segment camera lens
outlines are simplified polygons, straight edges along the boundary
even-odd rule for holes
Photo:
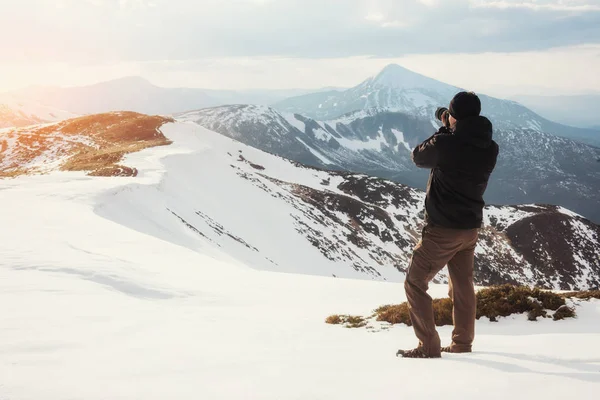
[[[444,107],[438,107],[435,113],[436,120],[437,119],[441,121],[442,121],[442,117],[444,113],[448,111],[448,109]]]

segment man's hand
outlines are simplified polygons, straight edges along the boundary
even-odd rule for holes
[[[450,128],[450,124],[449,119],[450,115],[448,111],[445,111],[442,115],[442,121],[443,125],[447,128]]]

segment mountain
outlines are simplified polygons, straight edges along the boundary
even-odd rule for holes
[[[27,101],[67,110],[72,113],[82,115],[118,111],[129,111],[150,114],[168,115],[174,113],[206,107],[228,104],[271,104],[292,96],[295,96],[315,91],[307,89],[293,89],[271,90],[264,89],[242,90],[218,90],[191,88],[166,88],[157,86],[143,78],[133,76],[85,86],[65,88],[53,87],[32,87],[7,94],[7,96],[18,97]]]
[[[0,96],[0,128],[11,127],[19,127],[38,124],[48,122],[53,122],[75,117],[76,115],[60,109],[43,105],[31,100],[14,95],[5,94]]]
[[[168,114],[185,110],[216,105],[218,101],[199,89],[168,89],[159,87],[140,77],[128,77],[87,86],[66,88],[46,87],[35,87],[17,92],[21,96],[36,101],[42,104],[48,104],[78,114],[90,114],[114,111],[130,111],[151,114]]]
[[[427,119],[433,119],[436,108],[440,106],[447,107],[453,96],[462,89],[424,76],[397,65],[393,64],[383,69],[379,74],[366,80],[354,88],[342,91],[331,91],[295,97],[277,103],[272,107],[283,112],[301,114],[317,120],[332,120],[351,112],[370,109],[401,112]],[[513,101],[503,100],[480,94],[482,104],[483,114],[489,117],[497,128],[503,129],[526,128],[569,138],[600,146],[600,133],[590,129],[575,128],[553,122],[541,117],[529,109]]]
[[[586,95],[539,96],[531,95],[518,95],[511,98],[550,120],[582,128],[587,128],[600,130],[600,117],[597,110],[600,110],[600,94],[590,94]]]
[[[87,171],[87,175],[125,175],[129,184],[96,197],[95,213],[113,222],[203,254],[224,254],[229,259],[260,270],[374,280],[402,281],[422,225],[423,192],[400,184],[360,174],[315,169],[259,150],[187,121],[178,122],[132,113],[113,113],[80,118],[40,128],[34,139],[45,147],[50,142],[64,151],[29,152],[27,135],[15,135],[13,130],[0,130],[3,160],[18,157],[20,168],[2,163],[0,171],[6,176],[25,178],[29,175],[41,173],[55,175],[54,171]],[[559,289],[583,289],[600,286],[600,227],[564,208],[546,205],[490,206],[486,209],[486,227],[482,231],[476,257],[476,282],[482,285],[511,282]],[[144,168],[159,156],[164,172]],[[83,179],[81,173],[71,172],[60,179]],[[135,153],[142,149],[154,155],[141,159]],[[124,174],[97,173],[107,171],[136,171]],[[447,275],[441,274],[436,282],[447,282]],[[139,184],[133,177],[146,179],[146,184]],[[77,138],[79,146],[73,147],[73,138]],[[144,125],[142,131],[131,128]]]
[[[282,114],[269,107],[240,105],[207,109],[175,115],[176,120],[193,122],[259,149],[315,167],[364,173],[425,189],[428,171],[416,168],[410,159],[411,149],[438,129],[435,122],[399,112],[382,111],[371,109],[351,113],[331,121],[319,121],[297,114]],[[501,149],[497,165],[486,193],[487,203],[506,204],[536,203],[555,204],[572,209],[596,222],[600,222],[600,149],[568,139],[545,133],[532,128],[497,128],[494,137]]]

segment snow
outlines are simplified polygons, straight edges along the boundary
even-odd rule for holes
[[[276,111],[268,106],[256,105],[247,105],[242,105],[223,106],[187,112],[175,115],[177,120],[183,122],[198,122],[200,119],[205,126],[236,126],[239,121],[244,121],[261,124],[268,127],[274,123],[280,125],[281,129],[272,129],[271,132],[280,135],[287,131],[286,123],[291,123],[296,127],[300,121],[292,122],[288,121]],[[290,120],[295,120],[292,114]],[[304,131],[303,124],[301,130]]]
[[[409,144],[405,141],[404,137],[404,133],[395,129],[391,129],[392,133],[396,136],[397,139],[399,144],[404,146],[409,152],[412,152],[412,150]]]
[[[311,153],[321,161],[326,164],[334,164],[334,162],[333,162],[327,158],[318,151],[314,149],[303,141],[302,139],[298,138],[296,138],[299,142],[303,144]]]
[[[375,114],[374,110],[365,110],[363,109],[338,117],[334,119],[328,120],[325,122],[335,127],[339,123],[347,125],[358,119],[366,118]]]
[[[243,236],[259,248],[268,241],[280,250],[278,262],[283,272],[287,269],[286,246],[300,246],[276,219],[292,220],[264,196],[232,183],[237,169],[223,168],[224,156],[214,149],[226,146],[235,156],[240,149],[249,160],[260,157],[254,151],[191,124],[168,124],[163,132],[176,143],[127,156],[126,164],[140,169],[138,178],[95,178],[69,171],[0,181],[0,216],[6,229],[0,230],[0,387],[1,400],[118,399],[397,399],[400,389],[403,397],[414,399],[444,399],[566,398],[577,392],[579,398],[595,398],[600,388],[600,301],[581,302],[576,320],[527,322],[525,315],[506,318],[497,323],[478,320],[475,354],[446,355],[440,360],[407,360],[394,357],[396,350],[417,345],[412,329],[401,325],[372,332],[325,325],[324,318],[333,313],[368,315],[377,306],[404,301],[402,284],[258,271],[233,248],[218,247],[186,230],[163,207],[201,211],[237,234],[251,227],[235,225],[242,211],[258,207],[272,212],[272,219],[245,220],[244,225],[259,224],[266,237]],[[261,158],[266,169],[309,185],[318,185],[318,172],[298,169],[280,158]],[[307,273],[316,273],[312,247],[306,247],[303,262]],[[446,296],[446,285],[430,285],[434,297]],[[450,337],[451,327],[439,328],[445,345]],[[185,196],[173,197],[182,190]]]
[[[327,131],[323,128],[317,128],[319,129],[314,129],[313,132],[316,138],[323,141],[328,142],[329,140],[333,138],[337,141],[337,138],[334,138],[332,134]]]
[[[513,206],[505,206],[499,207],[494,205],[487,207],[484,213],[484,222],[486,226],[492,225],[491,220],[493,217],[496,221],[496,225],[500,226],[504,229],[518,221],[533,215],[536,213],[521,210]],[[537,205],[525,205],[530,208],[537,208]]]
[[[579,273],[574,278],[578,287],[589,287],[589,282],[593,280],[594,271],[600,266],[600,249],[599,247],[584,249],[582,244],[591,241],[597,242],[599,238],[596,232],[583,223],[581,219],[575,218],[570,220],[570,224],[573,238],[571,244],[574,250],[573,255],[575,262],[577,266],[576,271]],[[585,250],[593,252],[594,257],[585,257],[584,252]],[[594,262],[596,268],[593,268],[587,260],[596,260],[591,262]]]
[[[538,132],[542,132],[542,128],[540,122],[536,120],[529,120],[527,121],[526,122],[525,127],[533,130]],[[547,142],[546,145],[548,145]]]
[[[388,144],[384,137],[382,132],[380,128],[375,138],[366,141],[350,139],[343,137],[335,139],[343,146],[353,151],[365,151],[363,150],[380,151],[383,146],[388,146]]]
[[[305,124],[294,116],[294,114],[288,113],[280,113],[290,124],[302,132],[305,132]]]
[[[298,167],[293,163],[242,144],[192,123],[165,124],[161,131],[177,144],[172,148],[188,154],[165,158],[163,162],[168,171],[163,180],[151,186],[133,186],[108,195],[97,211],[106,218],[197,251],[215,247],[238,260],[256,269],[352,278],[401,281],[405,275],[396,268],[396,262],[408,263],[409,249],[399,252],[394,242],[371,241],[368,247],[359,247],[347,240],[349,229],[346,225],[336,223],[318,207],[304,201],[293,193],[302,186],[346,195],[337,188],[344,178],[331,175],[327,172]],[[306,235],[315,231],[322,246],[332,249],[330,258],[324,257],[321,249],[313,245]],[[383,251],[394,256],[382,258],[380,263],[371,265],[372,255]],[[402,226],[398,226],[408,241],[411,236]],[[212,221],[216,221],[221,227],[215,231]],[[368,266],[369,270],[357,268],[357,264]],[[125,160],[126,165],[134,165],[132,161]],[[208,175],[197,171],[212,171]],[[139,221],[154,221],[145,225]],[[252,165],[260,166],[261,170],[255,169]],[[131,215],[140,217],[132,220]],[[239,156],[248,161],[240,161]],[[330,185],[324,186],[326,179]]]
[[[583,218],[582,216],[568,209],[559,206],[558,208],[558,212],[559,212],[570,217],[579,218]]]
[[[406,90],[415,89],[441,93],[452,92],[456,93],[459,89],[444,83],[419,74],[394,64],[391,64],[386,67],[376,76],[366,81],[366,84],[371,85],[375,87]]]
[[[407,90],[401,95],[411,104],[413,108],[419,109],[423,109],[435,106],[439,103],[438,101],[427,94],[422,92],[418,90]]]
[[[54,124],[44,124],[27,127],[14,129],[12,128],[0,130],[0,142],[6,142],[6,149],[0,161],[0,168],[5,169],[9,168],[16,163],[23,169],[32,171],[34,170],[39,173],[49,172],[57,169],[69,158],[64,154],[69,154],[69,150],[77,144],[81,144],[93,148],[99,147],[90,137],[83,135],[67,135],[62,133],[59,128],[51,134],[39,137],[38,129],[44,127],[49,127]],[[30,160],[23,162],[19,153],[29,151],[40,154]],[[22,143],[28,142],[27,138],[33,138],[32,143],[32,147]],[[22,142],[20,144],[18,138],[22,138]]]

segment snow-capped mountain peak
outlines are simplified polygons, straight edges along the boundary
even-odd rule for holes
[[[412,89],[425,89],[439,91],[458,91],[459,89],[455,87],[436,80],[412,71],[397,64],[390,64],[383,69],[380,73],[364,82],[365,85],[375,88]]]

